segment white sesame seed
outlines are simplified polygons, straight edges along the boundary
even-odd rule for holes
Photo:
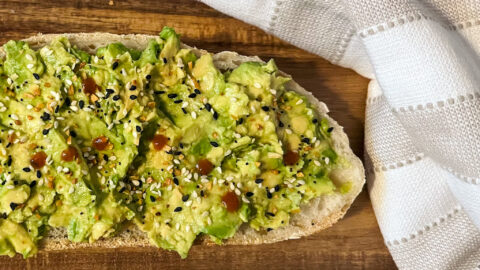
[[[241,191],[239,189],[235,189],[235,193],[238,197],[239,196],[241,195]]]
[[[174,159],[173,162],[178,165],[179,163],[180,165],[180,161],[178,159]]]
[[[208,217],[207,221],[208,225],[211,225],[212,223],[212,221],[210,217]]]
[[[187,200],[189,201],[185,202],[185,205],[188,207],[190,207],[192,204],[193,203],[192,200]]]
[[[183,102],[182,107],[182,108],[186,108],[188,106],[188,102]]]
[[[8,189],[14,189],[14,186],[13,185],[9,185],[5,187]]]
[[[199,175],[197,174],[199,173],[194,173],[194,179],[197,180],[198,180]]]
[[[216,168],[219,173],[220,173],[221,175],[222,171],[221,167],[218,167]]]
[[[296,105],[302,104],[303,103],[303,99],[299,99],[296,103]]]
[[[28,70],[29,69],[33,69],[34,65],[35,64],[30,64],[32,63],[28,64],[27,65]]]
[[[197,118],[197,116],[195,112],[193,110],[191,113],[192,118],[195,119]]]
[[[222,184],[226,181],[223,179],[222,179],[218,180],[219,185],[220,184]]]
[[[137,180],[132,180],[132,182],[135,186],[139,186],[140,182]]]
[[[201,181],[201,183],[208,183],[209,182],[208,179],[204,178],[202,178]]]
[[[242,201],[246,203],[250,203],[250,202],[246,197],[242,196]]]
[[[301,180],[298,180],[297,183],[301,185],[305,185],[305,181]]]
[[[188,225],[187,224],[185,228],[186,232],[189,232],[190,230],[190,226]]]
[[[72,85],[72,81],[68,79],[65,80],[65,81],[67,85]]]
[[[208,211],[204,211],[202,214],[202,217],[206,217],[210,214],[209,213]]]
[[[231,190],[234,190],[235,189],[235,185],[232,183],[230,183],[230,186],[229,186]]]
[[[63,167],[62,166],[58,166],[56,169],[58,173],[62,171],[63,169]]]
[[[78,110],[79,109],[75,106],[70,106],[70,108],[72,111],[77,112]]]
[[[10,86],[13,82],[14,81],[10,78],[7,78],[7,82]]]
[[[313,137],[312,139],[312,143],[315,143],[317,141],[317,137]]]
[[[267,115],[264,117],[264,121],[268,121],[270,117],[271,116]]]
[[[231,181],[235,178],[232,176],[227,176],[226,179],[227,181]]]
[[[238,182],[240,183],[237,183],[237,187],[240,188],[242,188],[242,183]]]
[[[175,228],[177,229],[175,230],[179,230],[180,229],[180,225],[181,224],[177,223]]]
[[[292,130],[288,129],[286,129],[286,133],[288,134],[292,134]]]
[[[325,164],[329,164],[329,160],[330,161],[328,157],[325,157]]]
[[[25,56],[27,60],[32,61],[33,59],[33,58],[30,54],[26,54]]]
[[[75,190],[74,186],[71,186],[68,192],[70,194],[72,194]]]
[[[274,89],[270,89],[270,93],[274,95],[276,95],[277,91]]]
[[[256,88],[261,88],[262,87],[260,83],[256,82],[254,84],[255,89]]]
[[[271,188],[269,191],[270,193],[274,193],[275,192],[275,188]]]
[[[14,120],[18,120],[19,119],[17,115],[15,114],[11,114],[11,118]]]
[[[43,201],[44,200],[44,196],[42,194],[38,194],[38,199],[39,201]]]
[[[231,154],[232,152],[230,149],[226,151],[225,156],[227,156]]]

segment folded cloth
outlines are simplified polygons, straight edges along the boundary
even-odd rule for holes
[[[386,243],[398,267],[404,269],[472,269],[480,267],[480,102],[480,3],[476,0],[342,0],[200,0],[212,7],[239,19],[257,26],[278,37],[306,50],[319,55],[335,64],[352,69],[371,80],[368,91],[365,131],[365,162],[370,195],[377,219]]]

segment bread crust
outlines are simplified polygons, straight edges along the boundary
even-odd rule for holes
[[[301,206],[301,212],[291,216],[290,225],[271,231],[256,231],[246,224],[242,225],[238,232],[231,238],[225,241],[225,244],[238,245],[270,243],[291,239],[295,239],[313,234],[329,227],[342,218],[357,196],[361,191],[365,181],[365,173],[361,160],[351,151],[348,138],[343,129],[337,122],[328,116],[328,109],[326,105],[318,100],[309,92],[292,80],[285,87],[305,96],[315,109],[318,116],[327,118],[333,129],[332,134],[333,148],[342,156],[348,160],[351,165],[347,168],[343,168],[335,172],[335,181],[340,183],[349,181],[353,183],[350,192],[343,194],[336,193],[332,195],[327,195],[316,198]],[[156,36],[135,34],[121,35],[106,33],[66,33],[64,34],[40,34],[24,39],[34,48],[42,47],[58,36],[66,36],[72,44],[90,53],[94,53],[96,49],[113,42],[120,42],[128,47],[136,49],[144,49],[151,38]],[[40,243],[40,250],[61,250],[85,247],[102,247],[106,248],[129,247],[140,247],[151,246],[147,236],[133,225],[129,225],[114,237],[99,240],[93,243],[73,243],[68,240],[64,229],[52,228],[46,237]],[[220,69],[232,69],[244,62],[249,61],[263,62],[259,57],[240,55],[234,52],[224,51],[213,55],[215,66]],[[192,49],[198,56],[208,52],[182,44],[182,47]],[[213,244],[204,236],[199,243],[203,245]],[[291,76],[280,71],[283,76]]]

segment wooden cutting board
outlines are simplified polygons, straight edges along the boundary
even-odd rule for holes
[[[78,1],[70,0],[66,1],[2,0],[0,4],[0,44],[12,39],[21,39],[37,33],[89,32],[100,31],[115,33],[134,33],[157,34],[165,24],[175,28],[185,43],[214,52],[231,50],[248,55],[257,55],[264,59],[275,58],[279,68],[293,76],[295,80],[328,105],[332,115],[345,129],[350,138],[352,147],[358,156],[363,157],[363,134],[365,102],[368,81],[352,71],[335,66],[320,58],[288,44],[254,27],[222,14],[200,3],[188,0],[166,1],[116,1],[102,0]],[[393,269],[395,265],[384,244],[366,190],[364,190],[344,218],[331,228],[309,237],[272,244],[255,246],[214,246],[210,247],[194,246],[188,258],[183,260],[175,253],[152,248],[86,249],[58,252],[41,252],[34,258],[24,260],[19,256],[12,258],[0,257],[0,269],[187,269],[191,268],[206,269],[229,269],[234,268],[263,269],[289,269],[293,268],[324,269]]]

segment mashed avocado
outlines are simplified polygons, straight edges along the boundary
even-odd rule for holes
[[[329,177],[331,170],[345,163],[331,147],[330,134],[332,130],[327,120],[318,118],[306,98],[285,88],[288,78],[277,75],[277,68],[272,60],[267,63],[246,62],[233,70],[217,70],[209,53],[199,57],[189,50],[180,48],[179,36],[167,26],[143,51],[132,50],[119,43],[112,43],[91,55],[70,44],[67,38],[61,36],[37,51],[23,41],[10,41],[3,46],[5,55],[0,62],[0,254],[12,256],[17,252],[28,258],[37,251],[36,245],[53,226],[65,228],[72,242],[92,241],[111,236],[132,222],[147,234],[153,244],[168,250],[175,250],[184,258],[198,234],[206,234],[218,243],[234,235],[241,224],[247,223],[256,230],[272,230],[288,224],[291,214],[300,211],[300,206],[313,198],[335,192],[348,192],[348,186],[336,186]]]

